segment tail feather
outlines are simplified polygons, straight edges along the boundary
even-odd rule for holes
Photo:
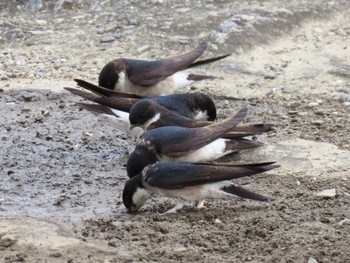
[[[253,124],[251,125],[242,125],[234,127],[231,131],[227,133],[222,136],[224,138],[240,138],[248,136],[256,135],[268,132],[273,130],[273,124]]]
[[[263,143],[257,141],[245,139],[232,139],[230,140],[226,140],[226,151],[236,151],[244,149],[250,149],[260,147],[264,145]]]
[[[113,90],[112,90],[99,86],[96,85],[83,80],[78,79],[74,79],[74,81],[76,81],[78,86],[82,87],[98,95],[106,97],[111,97],[130,98],[142,98],[141,96],[131,93],[120,92]]]
[[[75,104],[81,108],[85,109],[95,114],[105,114],[114,116],[118,117],[111,109],[105,106],[98,104],[93,104],[81,103],[77,103]]]
[[[64,89],[68,91],[74,95],[76,95],[88,100],[95,101],[93,100],[97,99],[101,97],[93,93],[88,92],[73,88],[68,87],[64,87]]]
[[[207,79],[211,79],[209,80],[214,79],[218,77],[213,76],[205,75],[189,74],[187,78],[189,80],[195,81],[199,81]]]
[[[187,68],[191,68],[196,67],[207,64],[223,59],[231,55],[232,54],[228,54],[220,56],[207,59],[201,60],[196,61],[187,67]]]
[[[139,99],[133,98],[107,97],[106,97],[94,94],[95,93],[88,92],[73,88],[65,87],[65,89],[75,95],[77,95],[83,98],[100,104],[111,108],[114,109],[126,112],[129,112],[131,108]]]
[[[212,124],[208,126],[203,127],[202,129],[206,129],[212,134],[210,135],[215,135],[219,137],[222,136],[233,129],[234,128],[240,123],[241,123],[246,116],[248,112],[248,108],[243,108],[235,114],[235,115],[220,122]]]
[[[233,184],[231,184],[231,185],[223,187],[222,190],[227,193],[235,195],[243,198],[255,200],[260,201],[268,201],[269,199],[269,198],[259,194],[255,193],[244,188]]]

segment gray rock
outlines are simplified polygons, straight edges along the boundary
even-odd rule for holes
[[[259,148],[250,150],[241,151],[238,156],[239,160],[246,162],[256,162],[275,161],[281,165],[281,168],[275,171],[282,171],[282,173],[292,171],[294,174],[299,172],[309,176],[316,176],[329,175],[331,170],[332,172],[343,171],[350,171],[350,152],[340,149],[336,146],[328,143],[311,141],[299,139],[289,139],[291,140],[282,141],[276,144],[267,144]]]
[[[346,218],[338,222],[338,225],[341,226],[346,225],[350,225],[350,219]]]
[[[223,21],[219,26],[219,32],[224,33],[229,33],[231,31],[240,31],[240,28],[234,21],[230,20],[225,20],[227,21]]]
[[[114,35],[110,35],[108,36],[103,36],[100,40],[101,43],[105,43],[112,42],[116,40],[116,37]]]
[[[342,102],[350,102],[350,95],[341,95],[339,99],[341,103]]]
[[[333,69],[329,71],[328,72],[328,73],[339,76],[344,77],[350,77],[350,66],[348,65],[344,65],[346,66],[341,66],[337,68]]]
[[[126,29],[128,30],[124,30],[121,34],[122,37],[125,37],[134,33],[134,30],[132,29]]]
[[[24,31],[23,33],[22,29],[16,28],[14,29],[9,30],[5,33],[5,37],[9,39],[14,38],[20,38],[24,37]]]
[[[4,234],[6,235],[2,235],[0,239],[0,246],[4,247],[8,247],[17,242],[17,241],[14,236],[13,236],[9,234]]]
[[[322,120],[315,120],[311,122],[311,123],[316,126],[320,126],[325,123],[324,122],[323,120]]]
[[[111,22],[115,20],[118,16],[119,15],[115,12],[112,12],[108,18],[108,22]]]
[[[37,101],[41,100],[41,95],[37,93],[28,91],[20,91],[15,97],[17,100],[30,102],[33,101]]]
[[[35,13],[41,10],[44,6],[42,0],[30,0],[26,5],[25,9],[30,12]]]

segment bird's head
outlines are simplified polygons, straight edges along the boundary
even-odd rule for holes
[[[151,195],[144,187],[142,183],[142,174],[133,177],[127,181],[123,190],[123,201],[124,205],[130,213],[131,212],[137,212],[145,203],[151,196]]]
[[[149,126],[160,118],[160,113],[157,109],[156,102],[147,99],[143,99],[134,104],[130,110],[129,115],[129,120],[131,125],[131,129],[138,126],[142,128],[146,131]]]

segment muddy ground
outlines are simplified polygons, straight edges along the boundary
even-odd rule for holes
[[[350,6],[348,1],[162,1],[136,1],[126,1],[42,1],[42,6],[29,6],[23,1],[13,1],[9,4],[1,3],[0,20],[0,137],[0,262],[200,262],[348,262],[350,255],[349,245],[350,239],[350,124],[349,120],[350,104]],[[208,210],[198,211],[190,204],[176,214],[159,215],[174,205],[174,201],[153,197],[137,215],[127,214],[122,204],[121,191],[127,178],[124,166],[135,142],[113,127],[73,105],[81,99],[64,92],[63,86],[74,86],[73,77],[96,82],[99,71],[105,63],[119,56],[152,59],[189,50],[202,40],[208,41],[209,46],[205,56],[232,53],[230,57],[221,62],[193,71],[220,76],[216,80],[196,84],[190,89],[209,93],[215,100],[221,120],[242,107],[249,107],[248,123],[275,123],[277,133],[257,137],[267,145],[276,146],[285,141],[293,142],[289,153],[264,152],[264,158],[280,161],[283,166],[277,170],[237,182],[272,197],[270,204],[245,200],[231,201],[207,201]],[[227,156],[223,161],[261,160],[261,152],[252,151],[247,154]],[[322,198],[316,195],[326,189],[335,190],[335,194]],[[302,162],[296,157],[302,151],[304,155]],[[317,160],[325,165],[314,165]]]

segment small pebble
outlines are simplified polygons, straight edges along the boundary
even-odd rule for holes
[[[144,45],[140,47],[137,49],[138,54],[139,53],[142,53],[150,48],[150,45]]]
[[[50,255],[50,256],[54,257],[58,258],[56,257],[61,257],[62,255],[62,253],[60,252],[55,252],[51,254]]]
[[[21,112],[26,113],[32,112],[31,111],[31,109],[29,108],[23,108],[22,107]]]
[[[343,226],[345,224],[346,225],[350,225],[350,219],[346,218],[338,222],[339,227],[340,226]]]
[[[221,220],[217,218],[217,219],[214,220],[214,223],[217,224],[222,224],[222,221]]]
[[[319,103],[315,102],[311,102],[307,104],[307,107],[312,108],[319,106]]]
[[[37,23],[37,24],[42,26],[47,25],[47,21],[45,20],[38,19],[34,21]]]
[[[117,247],[117,245],[115,241],[110,241],[109,240],[108,245],[112,247]]]
[[[316,121],[312,121],[312,124],[316,126],[320,126],[325,122],[321,120],[314,120]]]
[[[112,42],[116,40],[116,37],[111,35],[112,36],[105,36],[100,39],[101,44],[102,43],[105,43]]]
[[[188,249],[182,246],[177,246],[179,247],[175,247],[173,251],[173,252],[178,253],[184,252]]]
[[[40,94],[34,92],[26,91],[20,91],[15,97],[17,100],[29,102],[34,101],[39,101],[41,98]]]
[[[317,197],[328,198],[334,198],[336,195],[336,189],[334,188],[330,189],[326,189],[317,193],[316,194]]]
[[[6,234],[2,236],[0,240],[0,246],[4,247],[8,247],[12,245],[17,241],[14,236],[13,236],[9,234]]]
[[[265,73],[264,74],[264,79],[275,79],[276,78],[276,74],[272,72],[267,72]]]
[[[309,258],[307,263],[318,263],[316,259],[312,257]]]

